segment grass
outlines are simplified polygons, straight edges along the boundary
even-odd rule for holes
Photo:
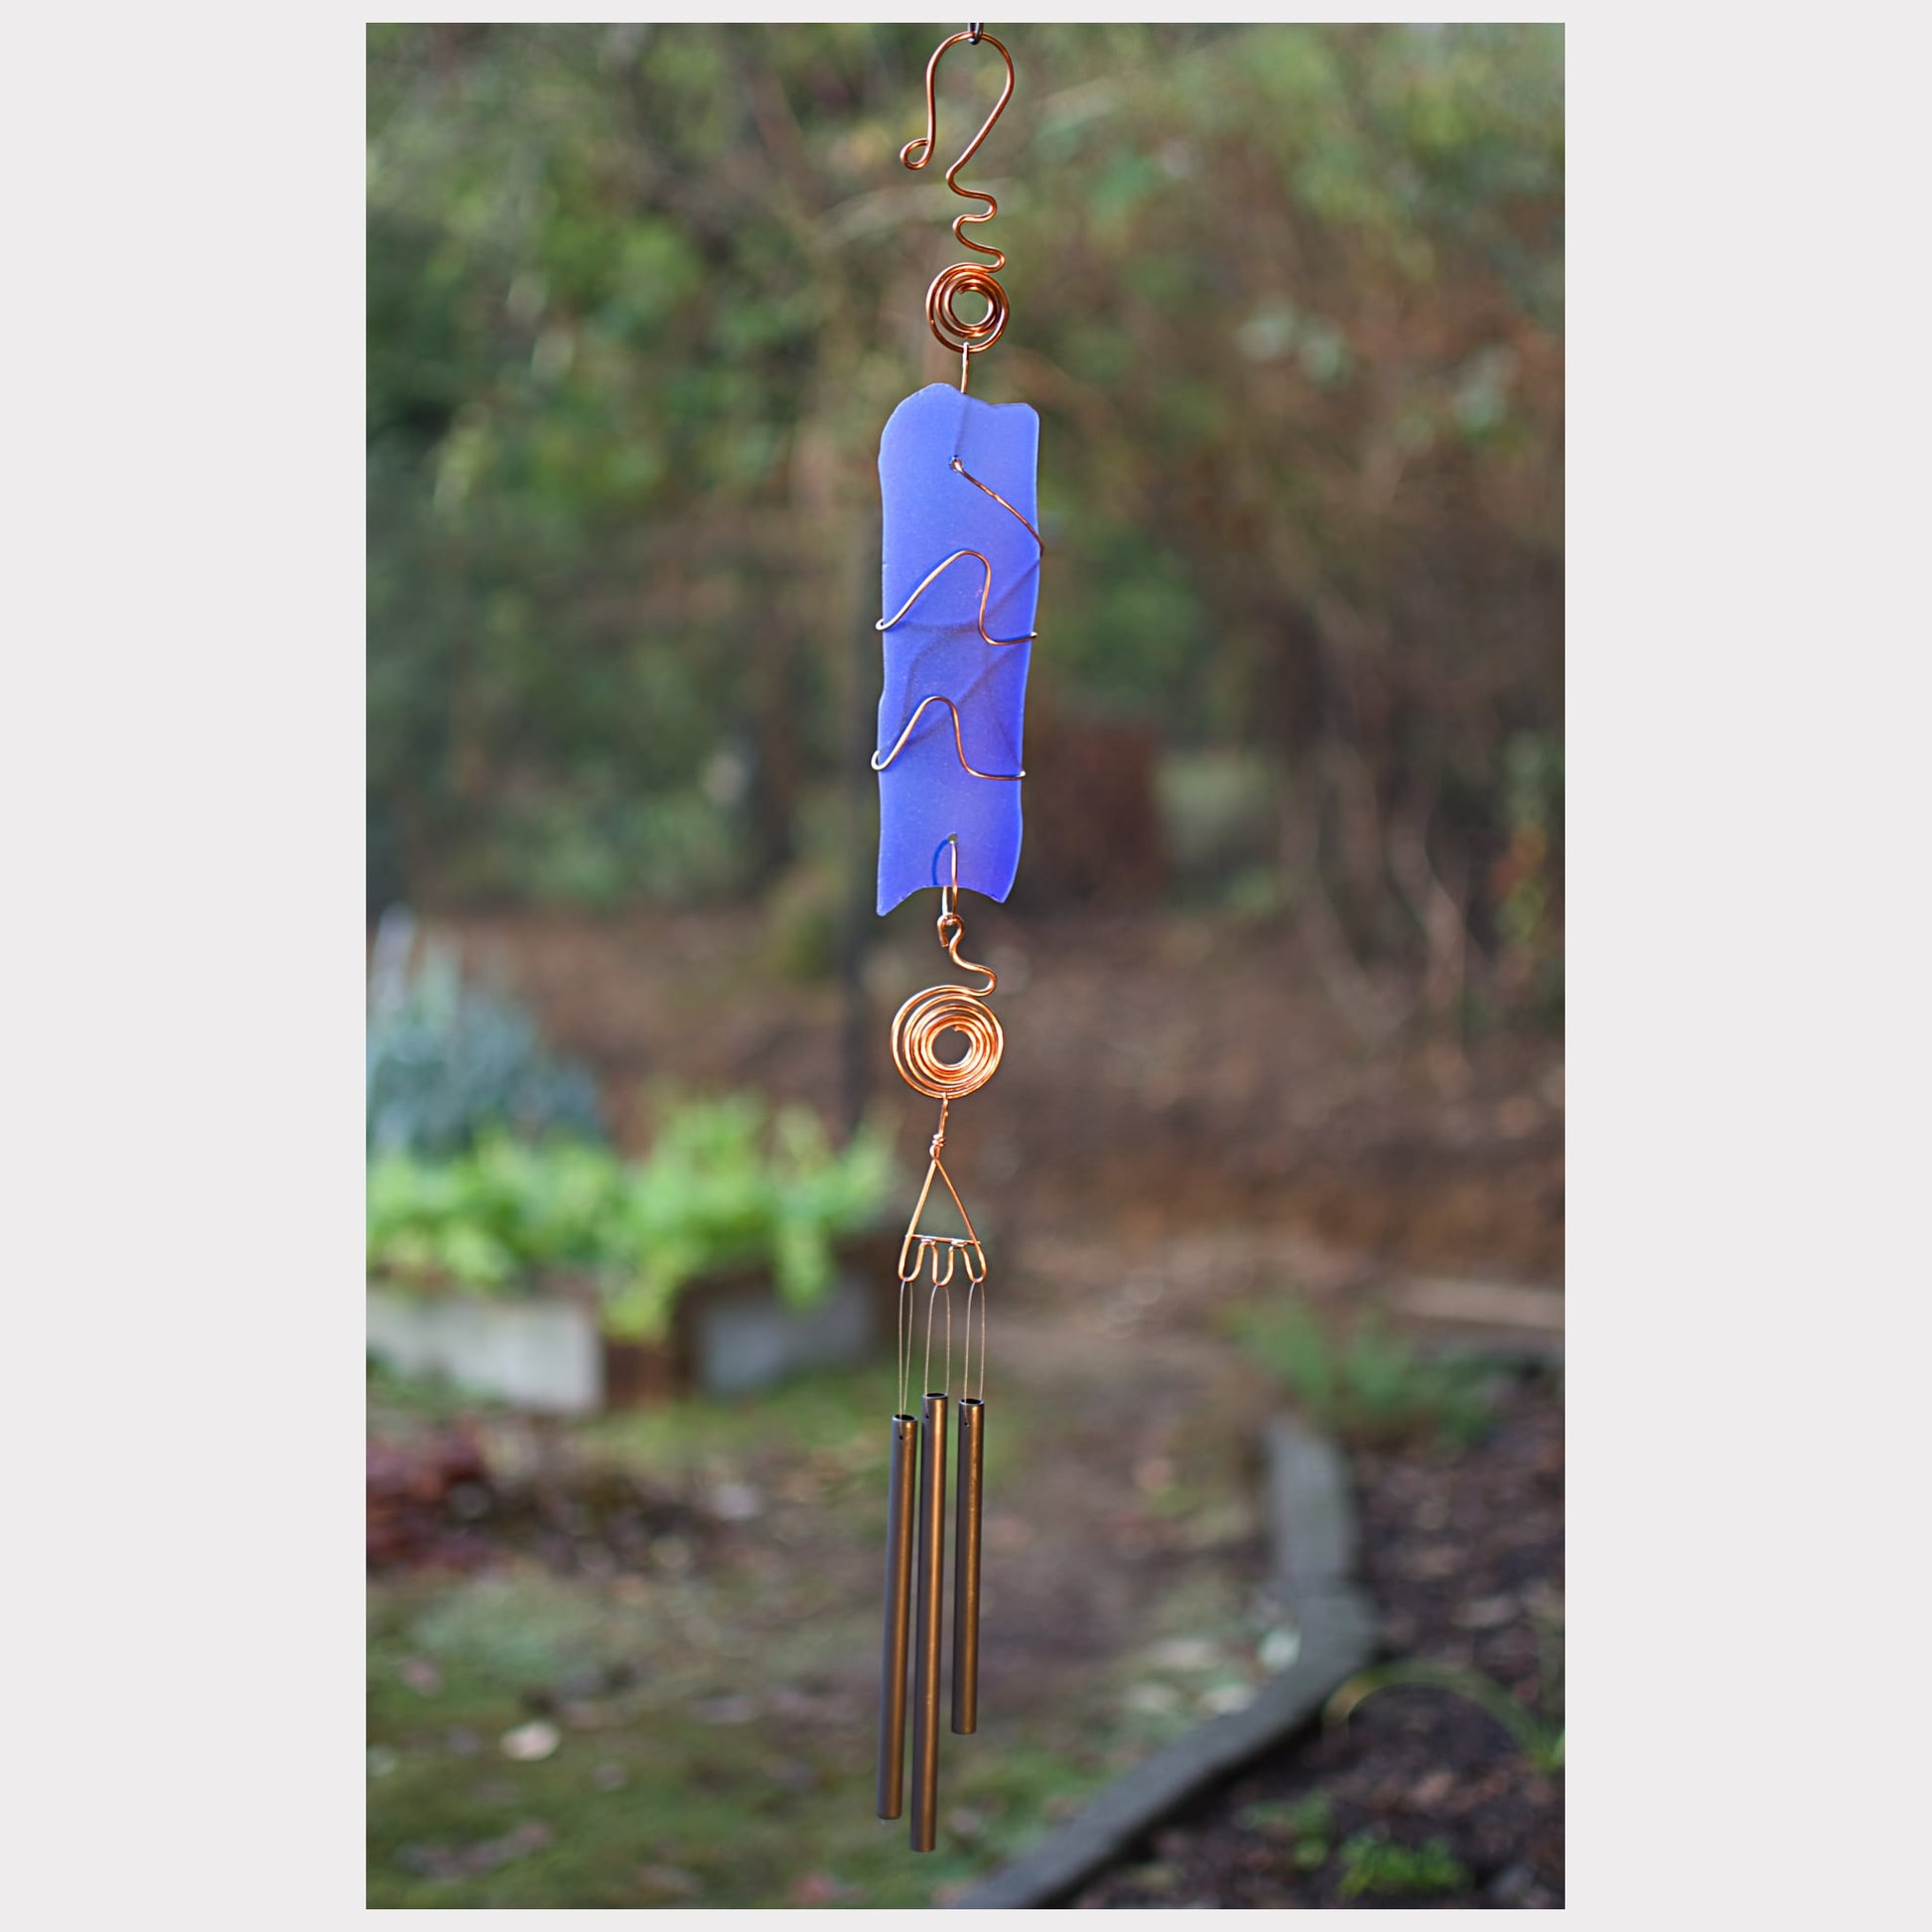
[[[1392,1895],[1465,1891],[1472,1882],[1468,1870],[1454,1858],[1446,1839],[1436,1838],[1419,1847],[1411,1847],[1362,1833],[1342,1843],[1339,1852],[1341,1870],[1337,1891],[1344,1900],[1369,1894]]]
[[[1385,1442],[1419,1434],[1437,1434],[1463,1448],[1478,1440],[1488,1426],[1494,1406],[1488,1391],[1495,1372],[1484,1364],[1424,1354],[1369,1312],[1345,1335],[1324,1324],[1301,1300],[1290,1298],[1233,1310],[1228,1322],[1241,1348],[1262,1368],[1281,1382],[1316,1426],[1349,1442]]]
[[[1291,1846],[1295,1864],[1303,1870],[1314,1870],[1324,1863],[1329,1856],[1333,1830],[1332,1807],[1325,1794],[1314,1793],[1294,1801],[1263,1801],[1247,1805],[1237,1815],[1237,1823],[1264,1836],[1285,1841]]]

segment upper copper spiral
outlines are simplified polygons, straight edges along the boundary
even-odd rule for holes
[[[1010,313],[1007,295],[990,271],[976,264],[961,262],[945,267],[929,286],[926,303],[927,320],[934,337],[948,349],[964,353],[979,352],[996,342],[1005,328]],[[986,315],[978,322],[967,322],[953,306],[961,293],[982,298],[988,306]]]

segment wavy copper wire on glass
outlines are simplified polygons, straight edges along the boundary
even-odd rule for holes
[[[943,704],[951,714],[958,763],[971,776],[988,781],[1017,782],[1027,776],[1024,769],[1011,774],[979,770],[966,756],[959,708],[952,698],[935,692],[921,699],[889,752],[883,758],[875,752],[870,765],[877,773],[886,770],[904,749],[924,712],[933,704]],[[993,638],[986,628],[985,620],[991,585],[991,564],[981,552],[962,549],[951,554],[926,576],[894,616],[875,624],[883,632],[902,621],[923,593],[946,568],[963,557],[972,556],[982,563],[985,577],[976,621],[980,635],[989,645],[1000,646],[1036,640],[1036,630],[1021,638]],[[1001,494],[967,471],[957,455],[950,460],[949,468],[1006,510],[1031,533],[1043,556],[1043,542],[1036,528]]]
[[[905,747],[925,710],[933,704],[944,705],[951,714],[958,761],[969,776],[985,780],[1018,782],[1026,776],[1024,769],[1012,774],[980,771],[966,757],[958,708],[952,699],[942,694],[930,694],[919,702],[892,749],[883,759],[876,753],[872,759],[872,768],[879,772],[886,771]]]
[[[1035,525],[1030,521],[1002,495],[967,471],[958,457],[954,456],[950,461],[949,468],[1004,508],[1030,532],[1043,555],[1043,541]]]
[[[971,356],[994,345],[1005,329],[1010,313],[1008,298],[995,276],[1005,268],[1007,258],[1001,249],[970,239],[964,232],[965,225],[990,222],[998,212],[998,201],[989,193],[961,187],[956,176],[980,147],[1003,112],[1014,90],[1014,68],[1009,52],[999,40],[972,27],[943,41],[930,58],[925,74],[926,132],[900,150],[901,164],[909,170],[921,170],[931,161],[936,134],[936,74],[941,59],[950,48],[961,43],[991,46],[1001,57],[1007,73],[1002,92],[979,130],[945,174],[947,186],[959,197],[983,206],[983,212],[962,211],[950,225],[959,245],[989,259],[985,265],[961,261],[941,270],[928,289],[926,303],[927,322],[936,340],[961,355],[961,391],[967,387]],[[971,323],[957,313],[956,303],[961,294],[974,296],[987,303],[987,315]]]
[[[983,584],[976,623],[982,640],[990,645],[1003,646],[1034,641],[1038,633],[1032,631],[1013,638],[994,637],[986,629],[985,621],[992,580],[991,564],[982,552],[963,548],[950,554],[931,570],[894,615],[877,622],[875,628],[883,632],[901,621],[921,596],[947,568],[964,558],[971,557],[983,564]]]

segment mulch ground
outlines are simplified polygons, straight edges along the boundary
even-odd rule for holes
[[[1462,1698],[1437,1689],[1391,1688],[1368,1700],[1348,1723],[1292,1740],[1158,1832],[1139,1859],[1096,1879],[1073,1902],[1084,1907],[1561,1907],[1564,1901],[1562,1779],[1535,1770],[1502,1725]],[[1381,1614],[1388,1655],[1477,1671],[1560,1725],[1563,1545],[1563,1419],[1560,1381],[1541,1371],[1512,1380],[1486,1439],[1461,1451],[1443,1443],[1356,1449],[1353,1459],[1363,1531],[1364,1580]]]

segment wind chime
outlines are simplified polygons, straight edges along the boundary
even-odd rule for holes
[[[994,196],[961,186],[957,178],[999,119],[1014,91],[1014,67],[1007,48],[975,24],[941,42],[925,68],[926,132],[900,150],[906,169],[924,170],[936,150],[936,71],[947,51],[961,44],[991,49],[1006,67],[1005,85],[984,124],[945,174],[948,188],[977,207],[953,219],[955,239],[984,262],[960,261],[940,271],[926,294],[926,318],[937,341],[960,355],[958,387],[933,383],[900,402],[882,433],[884,685],[873,767],[880,776],[881,820],[877,911],[883,916],[918,889],[938,890],[937,939],[956,970],[985,984],[940,984],[911,995],[893,1021],[892,1051],[901,1077],[940,1107],[925,1175],[898,1253],[897,1412],[892,1417],[877,1812],[883,1820],[902,1816],[908,1675],[912,1739],[910,1848],[930,1852],[936,1841],[949,1435],[952,1424],[952,1294],[957,1281],[964,1303],[953,1566],[950,1724],[960,1735],[977,1730],[987,1256],[943,1161],[951,1104],[980,1089],[999,1067],[1004,1043],[1001,1023],[985,1002],[998,986],[994,971],[962,957],[961,890],[1004,900],[1013,885],[1021,845],[1022,719],[1042,553],[1035,495],[1038,417],[1028,404],[991,405],[966,395],[973,359],[1000,339],[1008,319],[1003,252],[964,234],[998,213]],[[957,1213],[963,1236],[921,1229],[936,1183]],[[921,1415],[906,1413],[919,1314],[924,1314]],[[957,313],[961,296],[983,301],[987,313],[970,322]],[[955,1034],[967,1041],[961,1058],[941,1059],[941,1040]],[[935,1327],[941,1336],[939,1383],[931,1378]]]

